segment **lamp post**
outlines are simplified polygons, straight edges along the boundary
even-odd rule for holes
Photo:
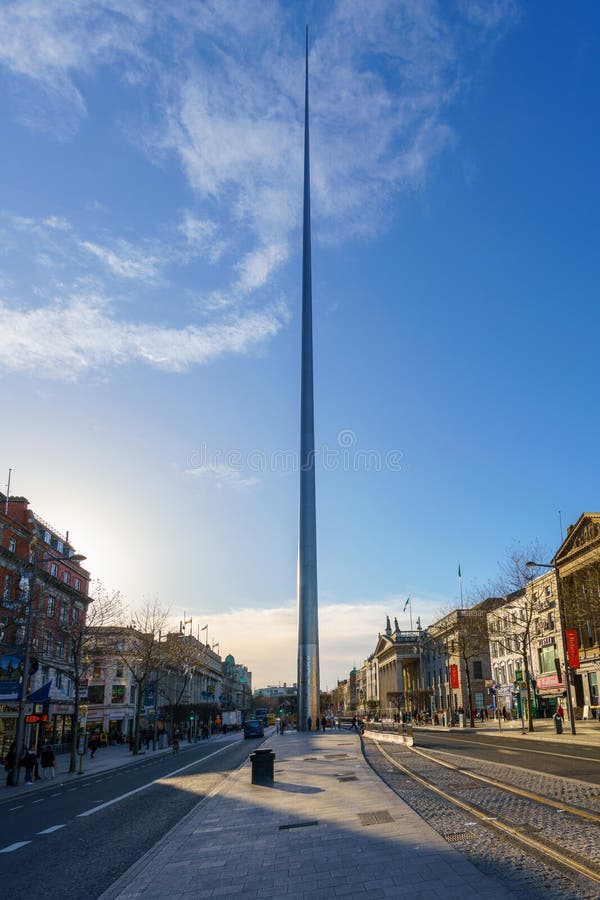
[[[36,550],[31,550],[30,564],[31,568],[31,575],[29,579],[23,573],[19,587],[27,597],[25,613],[25,625],[23,659],[23,675],[19,694],[16,736],[17,762],[13,785],[18,786],[20,772],[19,763],[23,750],[25,727],[25,712],[27,696],[27,687],[29,679],[29,671],[31,663],[31,634],[34,616],[35,588],[37,579],[38,565],[42,565],[49,560],[65,562],[80,562],[86,558],[79,553],[69,557],[56,556],[49,554],[39,560]],[[35,538],[30,546],[34,544]]]
[[[576,731],[573,704],[571,692],[570,679],[570,674],[568,660],[568,654],[566,642],[563,603],[560,575],[557,565],[553,564],[543,564],[533,561],[528,561],[525,565],[529,568],[539,567],[554,570],[556,577],[557,601],[559,624],[563,654],[565,675],[565,682],[567,697],[567,706],[570,724],[571,733],[575,735]]]

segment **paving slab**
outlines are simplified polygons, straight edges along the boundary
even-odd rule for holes
[[[289,732],[271,736],[260,747],[272,749],[276,755],[275,782],[270,786],[252,785],[249,761],[235,771],[212,796],[205,799],[102,895],[101,900],[135,900],[142,897],[160,897],[176,900],[230,896],[247,900],[290,900],[346,898],[365,900],[386,897],[467,897],[476,895],[494,900],[509,900],[513,895],[500,882],[476,869],[380,780],[363,758],[359,736],[342,732],[306,733]]]

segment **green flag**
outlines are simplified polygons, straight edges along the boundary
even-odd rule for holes
[[[461,569],[460,564],[459,562],[458,569],[458,577],[460,578],[462,577],[461,573]]]
[[[410,596],[409,596],[406,601],[403,608],[403,612],[405,612],[410,603]]]

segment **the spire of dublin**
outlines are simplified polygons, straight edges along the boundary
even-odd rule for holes
[[[306,34],[305,105],[304,158],[303,262],[302,283],[301,411],[300,486],[298,566],[297,581],[298,607],[298,730],[307,730],[309,716],[316,723],[320,710],[317,566],[316,533],[315,460],[313,381],[311,242],[308,71],[308,27]]]

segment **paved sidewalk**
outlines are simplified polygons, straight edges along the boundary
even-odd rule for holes
[[[289,732],[282,736],[273,734],[261,746],[275,750],[275,782],[271,787],[252,785],[249,761],[233,773],[215,794],[204,800],[104,894],[100,900],[126,900],[160,898],[179,900],[234,896],[240,900],[317,900],[343,897],[352,900],[459,898],[484,898],[506,900],[513,896],[493,878],[479,871],[380,780],[363,759],[359,737],[350,732],[303,733]]]
[[[414,730],[415,734],[422,730],[435,732],[470,733],[484,734],[496,737],[513,737],[522,741],[533,740],[550,741],[570,745],[595,746],[600,750],[600,721],[595,720],[575,721],[576,734],[572,736],[568,720],[563,723],[563,733],[557,735],[553,719],[534,719],[534,731],[529,733],[526,722],[524,735],[520,719],[508,721],[503,721],[499,730],[497,722],[488,720],[483,724],[476,724],[474,729],[468,727],[462,728],[457,725],[447,728],[441,725],[415,726]]]
[[[134,755],[129,749],[128,745],[116,745],[98,748],[92,760],[89,750],[85,755],[83,763],[83,774],[87,776],[128,765],[137,763],[173,752],[170,747],[162,750],[143,749],[139,754]],[[67,781],[74,781],[80,777],[78,772],[74,773],[69,772],[70,754],[59,754],[56,758],[57,767],[54,780],[45,780],[41,778],[30,785],[24,783],[24,772],[22,768],[18,787],[5,787],[3,781],[0,790],[0,800],[33,792],[53,784],[61,784]],[[215,743],[231,736],[235,732],[230,732],[225,736],[218,734],[212,736],[207,743]],[[186,750],[199,744],[181,741],[179,754],[184,754]],[[40,776],[43,773],[39,765]]]

